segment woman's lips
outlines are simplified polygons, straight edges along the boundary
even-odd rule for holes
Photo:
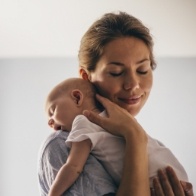
[[[137,96],[139,97],[124,98],[120,98],[118,99],[125,103],[131,105],[138,104],[136,103],[140,102],[141,98],[141,96]]]

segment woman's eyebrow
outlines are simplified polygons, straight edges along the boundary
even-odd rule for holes
[[[136,64],[141,64],[145,62],[150,62],[150,59],[146,58],[144,59],[143,59],[137,62]]]
[[[124,64],[120,62],[114,61],[107,63],[107,65],[113,65],[120,66],[124,66]],[[141,64],[145,62],[150,62],[150,59],[148,58],[144,58],[146,59],[139,60],[137,63],[136,61],[136,65]]]
[[[120,66],[124,66],[124,64],[119,62],[114,62],[116,61],[107,63],[107,65],[113,65]]]

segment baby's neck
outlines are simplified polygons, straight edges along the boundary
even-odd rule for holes
[[[99,114],[100,113],[104,110],[103,106],[98,102],[93,102],[90,100],[86,100],[83,105],[83,109],[85,109]]]
[[[99,114],[100,113],[104,110],[103,109],[95,107],[96,108],[91,109],[91,111],[92,111]]]
[[[88,103],[87,105],[83,107],[83,109],[91,111],[98,114],[102,112],[104,109],[104,108],[100,106],[102,105],[97,105]]]

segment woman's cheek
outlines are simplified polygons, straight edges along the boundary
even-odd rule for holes
[[[153,81],[153,80],[154,79],[150,78],[145,82],[145,86],[146,92],[150,92],[152,87]]]
[[[105,97],[111,100],[112,101],[114,101],[116,92],[116,88],[115,90],[114,85],[111,84],[111,85],[104,86],[106,87],[104,88],[99,89],[101,90],[100,94]]]

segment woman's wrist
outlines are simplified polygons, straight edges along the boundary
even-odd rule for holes
[[[123,128],[121,129],[123,130],[122,133],[122,137],[125,139],[126,143],[130,144],[134,146],[138,147],[138,145],[144,145],[146,147],[148,140],[147,134],[146,133],[139,123],[134,119],[134,122],[130,122],[129,126],[128,124]]]
[[[123,173],[119,189],[118,188],[117,196],[120,195],[131,195],[138,196],[143,195],[147,196],[150,195],[149,183],[148,174],[148,165],[147,144],[147,139],[146,134],[136,135],[141,138],[139,140],[135,139],[133,139],[133,134],[127,134],[126,139],[125,154],[123,170]],[[137,140],[137,142],[134,142],[134,140]]]

